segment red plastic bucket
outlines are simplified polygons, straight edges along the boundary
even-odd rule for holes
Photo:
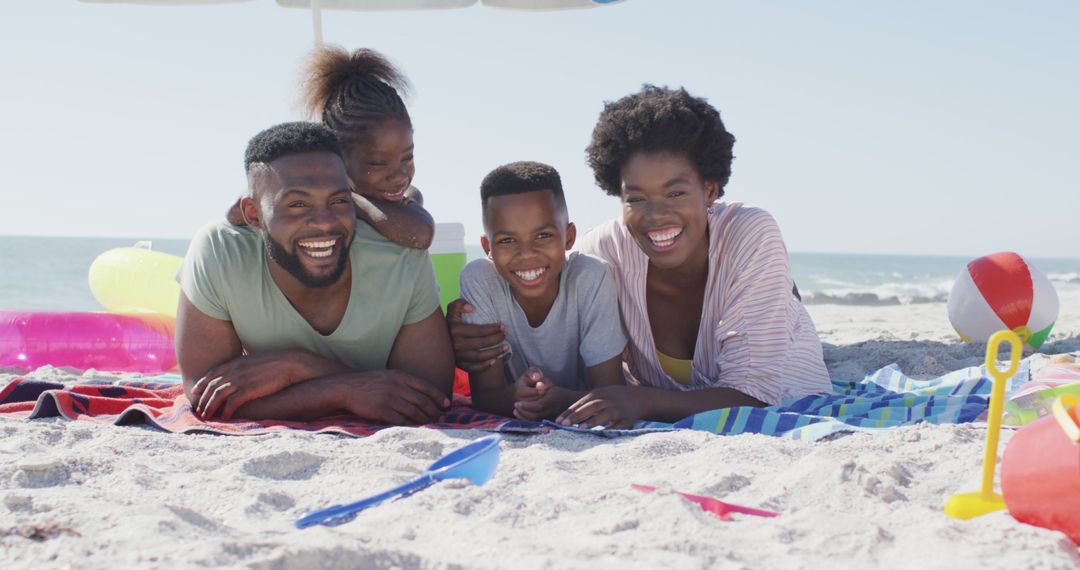
[[[1009,443],[1002,458],[1001,473],[1002,494],[1010,514],[1020,522],[1063,532],[1076,544],[1080,546],[1080,397],[1061,396],[1054,404],[1052,413],[1026,426],[1017,432]]]

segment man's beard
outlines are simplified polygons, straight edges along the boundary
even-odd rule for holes
[[[315,288],[323,288],[332,285],[342,276],[348,262],[351,242],[343,245],[343,250],[339,253],[338,264],[330,274],[321,277],[310,274],[301,263],[298,253],[289,253],[285,247],[272,238],[269,233],[264,231],[263,235],[266,253],[270,260],[276,263],[306,287]],[[344,235],[337,235],[338,241],[343,243]]]

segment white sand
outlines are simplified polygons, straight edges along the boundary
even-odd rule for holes
[[[1003,512],[966,522],[946,518],[941,508],[949,494],[977,488],[985,429],[972,425],[902,428],[883,435],[851,434],[813,444],[761,436],[724,437],[689,431],[611,440],[566,433],[505,438],[498,474],[483,488],[449,481],[403,500],[371,509],[346,526],[295,531],[291,521],[313,507],[354,500],[411,479],[432,461],[483,433],[394,428],[364,439],[293,433],[251,437],[166,434],[142,427],[113,427],[61,420],[0,421],[0,568],[212,567],[293,568],[718,568],[879,568],[1078,568],[1078,549],[1061,534],[1021,524]],[[941,304],[904,307],[810,307],[826,345],[826,359],[835,376],[854,379],[894,361],[911,375],[927,377],[981,362],[983,346],[956,343]],[[648,496],[629,489],[633,482],[703,494],[783,512],[777,519],[741,517],[726,523],[668,492]],[[1080,351],[1080,296],[1062,297],[1062,313],[1045,353]],[[34,374],[75,381],[78,376],[50,368]],[[15,376],[0,374],[0,386]]]

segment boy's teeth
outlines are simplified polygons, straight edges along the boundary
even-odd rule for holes
[[[649,238],[654,244],[663,246],[670,245],[674,240],[677,237],[683,232],[682,228],[675,228],[666,230],[654,232],[648,232],[647,234]]]
[[[535,269],[523,271],[515,271],[515,274],[520,278],[525,281],[532,281],[538,278],[546,272],[546,270],[542,268]]]

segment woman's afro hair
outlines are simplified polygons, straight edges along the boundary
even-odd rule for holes
[[[717,182],[720,197],[730,177],[734,136],[726,130],[718,111],[703,98],[692,96],[681,88],[677,90],[645,84],[640,91],[624,97],[614,102],[606,102],[593,132],[591,142],[586,150],[588,164],[593,169],[596,182],[608,195],[621,196],[621,170],[633,154],[640,152],[669,152],[687,156],[704,180]]]

